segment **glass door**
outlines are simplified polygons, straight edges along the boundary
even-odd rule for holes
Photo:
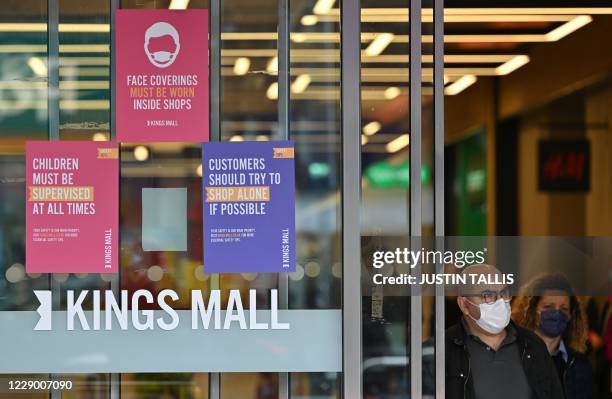
[[[0,364],[3,382],[15,378],[72,381],[75,389],[34,392],[33,397],[76,398],[308,398],[443,397],[443,328],[434,321],[443,319],[443,297],[378,286],[372,282],[372,252],[409,245],[411,239],[427,235],[443,235],[443,152],[442,1],[388,2],[383,10],[377,2],[353,0],[123,0],[49,1],[14,1],[0,12],[0,163],[1,230],[0,274],[0,314],[13,322],[0,325],[0,337],[8,349]],[[120,143],[120,272],[116,274],[25,274],[24,156],[26,139],[103,141],[116,140],[115,44],[123,39],[116,34],[115,11],[119,9],[208,9],[209,13],[209,41],[210,87],[210,140],[229,142],[291,140],[295,143],[297,263],[296,272],[285,274],[256,273],[208,274],[203,263],[202,234],[202,153],[200,143]],[[67,311],[67,291],[111,290],[116,296],[145,289],[154,294],[168,288],[178,293],[177,311],[189,311],[191,290],[200,290],[205,296],[218,289],[223,307],[236,289],[243,295],[245,309],[255,300],[257,310],[266,313],[278,307],[281,316],[293,325],[287,332],[249,331],[191,331],[128,334],[116,329],[93,335],[56,330],[46,336],[26,328],[36,315],[35,289],[52,291],[55,314]],[[148,212],[168,212],[186,228],[186,250],[152,249],[143,244],[143,220]],[[423,373],[433,365],[435,372],[434,392],[423,384]],[[176,188],[185,193],[181,200],[167,195]],[[92,299],[84,302],[85,311],[95,308]]]

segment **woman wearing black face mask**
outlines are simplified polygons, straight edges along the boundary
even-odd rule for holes
[[[553,359],[563,385],[567,399],[591,399],[595,397],[594,381],[592,368],[585,354],[588,327],[585,316],[578,300],[567,278],[560,273],[539,275],[525,286],[521,296],[517,297],[513,305],[513,320],[518,324],[535,332],[545,343]]]

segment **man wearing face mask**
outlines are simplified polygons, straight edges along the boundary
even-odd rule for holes
[[[544,343],[534,333],[516,325],[510,321],[511,308],[510,304],[511,296],[507,287],[499,284],[468,284],[459,288],[457,302],[462,314],[461,322],[446,331],[446,399],[564,399],[564,394],[555,367]],[[462,274],[470,276],[485,276],[489,282],[495,282],[495,275],[502,282],[501,273],[495,267],[488,265],[472,265],[463,270]]]
[[[567,399],[593,399],[595,395],[593,370],[584,353],[586,349],[587,335],[588,331],[586,317],[570,283],[565,276],[559,273],[539,275],[526,285],[517,299],[513,311],[513,319],[520,325],[535,332],[545,343],[550,354],[557,368]]]

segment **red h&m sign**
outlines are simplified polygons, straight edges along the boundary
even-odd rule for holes
[[[590,188],[590,144],[588,140],[548,140],[550,141],[539,141],[538,180],[538,187],[540,191],[577,192],[588,192]]]

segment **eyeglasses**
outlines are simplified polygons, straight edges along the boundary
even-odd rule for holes
[[[480,297],[483,303],[490,304],[494,303],[500,298],[507,302],[509,302],[512,298],[510,291],[507,287],[499,291],[486,290],[476,295],[469,295],[475,297]]]

